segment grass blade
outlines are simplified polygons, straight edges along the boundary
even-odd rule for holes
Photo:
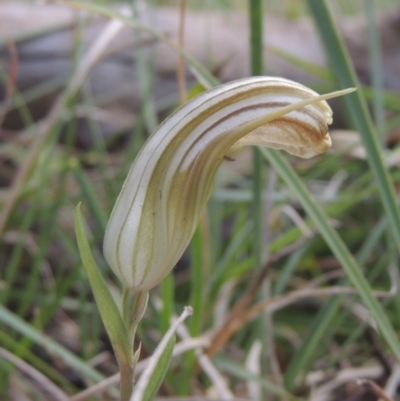
[[[30,325],[30,324],[24,321],[19,317],[8,310],[2,305],[0,305],[0,321],[4,323],[15,330],[50,352],[53,353],[59,357],[75,370],[80,373],[96,382],[101,382],[105,377],[99,373],[91,367],[91,366],[80,359],[46,335]]]
[[[381,61],[380,46],[379,33],[376,28],[375,19],[375,0],[365,2],[366,15],[368,23],[368,34],[370,54],[371,76],[373,91],[373,106],[375,123],[378,132],[383,140],[382,133],[384,122],[384,116],[385,114],[383,100],[383,95],[382,74]]]
[[[266,158],[273,166],[289,187],[301,204],[309,216],[313,219],[314,223],[323,237],[342,266],[349,278],[368,308],[378,327],[382,336],[384,337],[397,360],[400,361],[400,343],[387,315],[380,304],[372,294],[372,290],[362,271],[347,248],[335,229],[332,228],[326,215],[322,209],[310,195],[307,189],[292,168],[281,154],[275,151],[268,149],[261,149],[261,151]]]
[[[76,209],[76,217],[75,224],[77,241],[82,260],[91,285],[92,290],[104,324],[119,362],[124,361],[130,361],[133,350],[132,351],[133,344],[130,344],[126,328],[121,316],[120,312],[111,295],[108,288],[92,255],[85,231],[80,207],[80,203]]]
[[[361,136],[362,141],[367,153],[368,161],[373,172],[378,187],[382,202],[386,211],[397,247],[400,249],[400,215],[396,200],[392,182],[387,169],[384,163],[380,144],[377,136],[361,90],[360,90],[345,97],[344,100],[353,124]],[[328,6],[326,0],[307,0],[308,4],[313,15],[334,72],[341,88],[356,87],[360,88],[360,84],[356,75],[355,71],[343,42],[339,35]]]
[[[179,325],[189,316],[193,313],[192,307],[186,307],[181,315],[171,326],[159,344],[151,357],[147,366],[136,385],[130,401],[138,401],[151,400],[147,398],[158,390],[151,387],[157,384],[160,385],[166,373],[172,353],[175,340],[175,336],[174,334]]]

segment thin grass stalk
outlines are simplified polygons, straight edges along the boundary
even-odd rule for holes
[[[262,268],[262,261],[264,237],[263,228],[263,201],[262,197],[264,180],[262,172],[263,166],[263,158],[257,148],[253,148],[253,205],[252,209],[253,213],[253,250],[255,266],[258,270]],[[263,8],[261,0],[250,0],[250,14],[251,36],[250,40],[251,48],[251,72],[253,76],[262,75],[263,71]]]
[[[281,295],[287,287],[289,283],[290,277],[291,279],[293,273],[298,265],[302,260],[305,256],[307,252],[310,248],[312,242],[310,241],[290,255],[282,268],[273,288],[272,295],[274,297]]]
[[[370,76],[372,81],[373,95],[373,109],[375,125],[384,147],[384,140],[385,142],[383,127],[384,129],[384,116],[383,91],[381,55],[379,31],[377,30],[375,17],[376,13],[375,0],[365,1],[365,7],[368,24],[369,59],[370,61]]]
[[[379,191],[383,205],[387,214],[391,229],[393,233],[393,237],[398,249],[400,249],[400,214],[396,199],[392,181],[384,162],[379,141],[373,126],[362,91],[359,90],[345,97],[344,100],[352,122],[355,127],[360,134],[364,146],[367,152],[368,161],[374,175]],[[360,84],[357,77],[347,51],[335,25],[334,21],[328,6],[326,0],[307,0],[308,4],[313,15],[320,34],[337,79],[341,88],[354,87],[360,88]]]
[[[198,337],[201,333],[203,316],[204,312],[204,304],[205,284],[204,280],[205,274],[204,270],[205,266],[205,248],[208,246],[205,243],[204,229],[205,231],[204,221],[201,221],[193,237],[191,245],[192,254],[191,263],[192,274],[191,279],[191,293],[190,304],[196,312],[188,324],[190,331],[192,337]]]
[[[257,271],[261,271],[263,264],[263,255],[265,235],[264,230],[264,220],[265,222],[263,199],[264,180],[263,163],[263,158],[258,148],[253,148],[253,165],[252,190],[253,194],[252,207],[253,229],[253,251],[254,267]],[[249,0],[250,22],[250,40],[251,74],[255,76],[263,74],[263,4],[262,0]],[[268,320],[264,314],[257,324],[257,331],[256,336],[261,339],[263,346],[261,366],[262,372],[266,373],[268,369],[265,356],[267,352],[268,341],[264,334],[267,329],[268,324]]]
[[[29,231],[33,223],[35,216],[38,211],[35,203],[32,203],[26,213],[24,214],[20,223],[19,232],[19,239],[18,243],[14,246],[8,262],[6,271],[3,273],[2,278],[7,284],[4,289],[0,292],[0,304],[6,305],[9,300],[17,278],[18,274],[18,269],[21,263],[21,261],[24,255],[24,246],[29,236]]]
[[[352,333],[348,336],[342,345],[340,351],[336,354],[332,355],[332,361],[334,365],[342,359],[347,357],[346,352],[350,347],[359,342],[361,336],[368,330],[370,330],[374,327],[372,322],[367,319],[363,320],[365,321],[360,320],[359,323]],[[337,317],[333,324],[335,326],[333,330],[336,333],[339,329],[340,324],[342,328],[346,318],[354,319],[354,315],[351,310],[347,309]],[[374,266],[373,273],[381,272],[389,263],[388,258],[386,258],[381,260]],[[390,297],[381,301],[384,309],[388,308],[393,299],[394,298]],[[390,355],[384,355],[384,359],[390,359]],[[347,302],[344,306],[351,306],[351,302]],[[372,280],[374,280],[374,274],[369,277]],[[347,300],[344,298],[344,302]],[[329,331],[330,335],[332,332]]]
[[[81,167],[79,161],[75,158],[71,158],[70,163],[70,167],[81,189],[83,195],[86,199],[90,210],[97,224],[98,228],[101,233],[104,233],[106,226],[107,219],[104,212],[99,203],[94,190]]]
[[[159,328],[162,334],[168,330],[174,310],[174,281],[172,273],[169,273],[160,284],[160,295],[163,303],[163,307],[160,312],[160,317]]]
[[[192,337],[196,337],[200,334],[202,323],[204,302],[203,265],[203,241],[200,222],[191,241],[191,295],[189,303],[196,311],[189,324]],[[177,390],[179,395],[186,395],[190,393],[192,378],[195,372],[196,357],[194,351],[188,353],[184,359],[184,364],[185,368],[182,372],[179,382],[180,384]],[[185,61],[183,54],[179,54],[177,66],[177,78],[180,101],[181,105],[185,103],[187,99],[187,95],[185,69]],[[178,45],[180,49],[184,49],[186,0],[180,0],[179,13],[179,22]]]
[[[195,312],[192,317],[188,325],[191,337],[195,338],[200,336],[203,322],[205,302],[204,296],[205,292],[204,273],[204,249],[207,245],[204,243],[203,226],[203,221],[201,221],[197,228],[191,241],[191,295],[189,303]],[[196,355],[194,351],[185,354],[184,363],[185,368],[182,372],[181,379],[179,383],[178,393],[183,396],[184,395],[190,394],[192,379],[195,373],[196,361]]]
[[[213,267],[210,278],[209,285],[212,291],[215,291],[215,287],[219,288],[218,284],[221,284],[221,278],[238,253],[244,249],[247,243],[248,239],[251,234],[252,226],[250,222],[246,221],[243,225],[236,230],[232,236],[230,241],[225,250],[217,262]]]
[[[207,212],[209,218],[210,244],[210,264],[213,268],[210,272],[210,279],[207,284],[207,293],[211,292],[211,278],[214,272],[214,269],[217,263],[222,252],[222,240],[221,236],[223,224],[224,202],[216,199],[212,196],[208,203]]]

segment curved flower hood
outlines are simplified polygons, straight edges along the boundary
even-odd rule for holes
[[[125,287],[139,291],[148,291],[159,283],[173,268],[189,243],[212,189],[215,173],[226,155],[246,145],[255,145],[283,149],[294,155],[305,158],[312,157],[327,150],[331,144],[327,126],[332,122],[332,111],[326,102],[318,97],[317,93],[295,82],[276,77],[254,77],[228,83],[210,90],[189,101],[167,118],[147,140],[133,164],[114,207],[106,230],[104,242],[104,256]]]

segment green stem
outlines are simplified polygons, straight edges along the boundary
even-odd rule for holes
[[[263,157],[258,148],[253,148],[253,186],[252,190],[253,194],[252,206],[253,218],[253,246],[254,268],[259,271],[263,268],[263,256],[266,239],[264,229],[265,214],[263,198],[263,192],[265,184],[263,165],[264,162]],[[263,75],[264,66],[263,61],[264,54],[263,49],[263,0],[249,0],[250,26],[251,72],[252,76],[258,76]],[[265,314],[257,324],[257,330],[256,334],[257,338],[261,339],[263,347],[261,372],[264,376],[268,373],[267,359],[266,357],[268,346],[268,338],[270,335],[270,325],[267,317]],[[263,299],[265,286],[259,294],[258,298]],[[262,398],[267,398],[268,396],[265,391]]]
[[[250,37],[251,45],[251,75],[262,75],[263,73],[263,9],[263,4],[262,0],[250,0],[249,7],[250,5],[250,15],[251,33],[250,31],[251,39]]]
[[[147,292],[138,292],[128,288],[124,288],[122,296],[122,319],[125,325],[129,341],[133,352],[133,346],[136,330],[139,323],[142,318],[147,306],[149,293]],[[134,372],[140,352],[140,348],[134,353],[132,352],[127,359],[122,360],[118,360],[120,371],[120,397],[121,401],[129,401],[133,391],[134,376]]]
[[[258,149],[256,147],[253,151],[253,227],[254,238],[253,243],[253,252],[256,269],[261,269],[262,265],[262,257],[264,240],[263,225],[263,204],[262,200],[263,184],[264,183],[262,171],[263,163],[263,158]],[[251,32],[251,71],[252,75],[262,75],[263,71],[263,19],[263,9],[261,0],[250,0],[249,5]]]
[[[133,391],[134,377],[134,369],[135,367],[127,363],[121,363],[119,364],[120,372],[120,401],[129,401]]]
[[[264,216],[263,193],[264,175],[262,170],[263,164],[263,158],[258,148],[253,148],[253,198],[252,202],[253,220],[253,245],[254,265],[255,269],[259,270],[262,268],[263,260],[263,251],[265,235],[264,230]]]
[[[138,323],[139,323],[142,318],[147,306],[149,293],[147,292],[137,292],[133,290],[128,288],[124,288],[123,292],[122,309],[122,318],[125,324],[127,331],[130,344],[134,345],[133,344]]]

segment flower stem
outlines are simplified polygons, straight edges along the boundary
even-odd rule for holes
[[[134,340],[137,326],[144,314],[148,301],[148,292],[138,292],[134,290],[128,288],[124,288],[123,292],[122,309],[122,317],[126,327],[128,334],[129,339],[132,345]]]
[[[134,377],[134,370],[135,366],[131,366],[130,364],[125,362],[126,363],[120,363],[119,367],[120,369],[120,401],[129,401],[133,391]]]
[[[148,292],[137,292],[128,288],[124,288],[123,292],[122,307],[122,318],[125,325],[132,351],[128,357],[118,361],[120,369],[120,401],[129,401],[133,391],[134,379],[134,372],[140,352],[140,348],[133,354],[133,346],[137,326],[141,319],[147,306],[148,298]]]

